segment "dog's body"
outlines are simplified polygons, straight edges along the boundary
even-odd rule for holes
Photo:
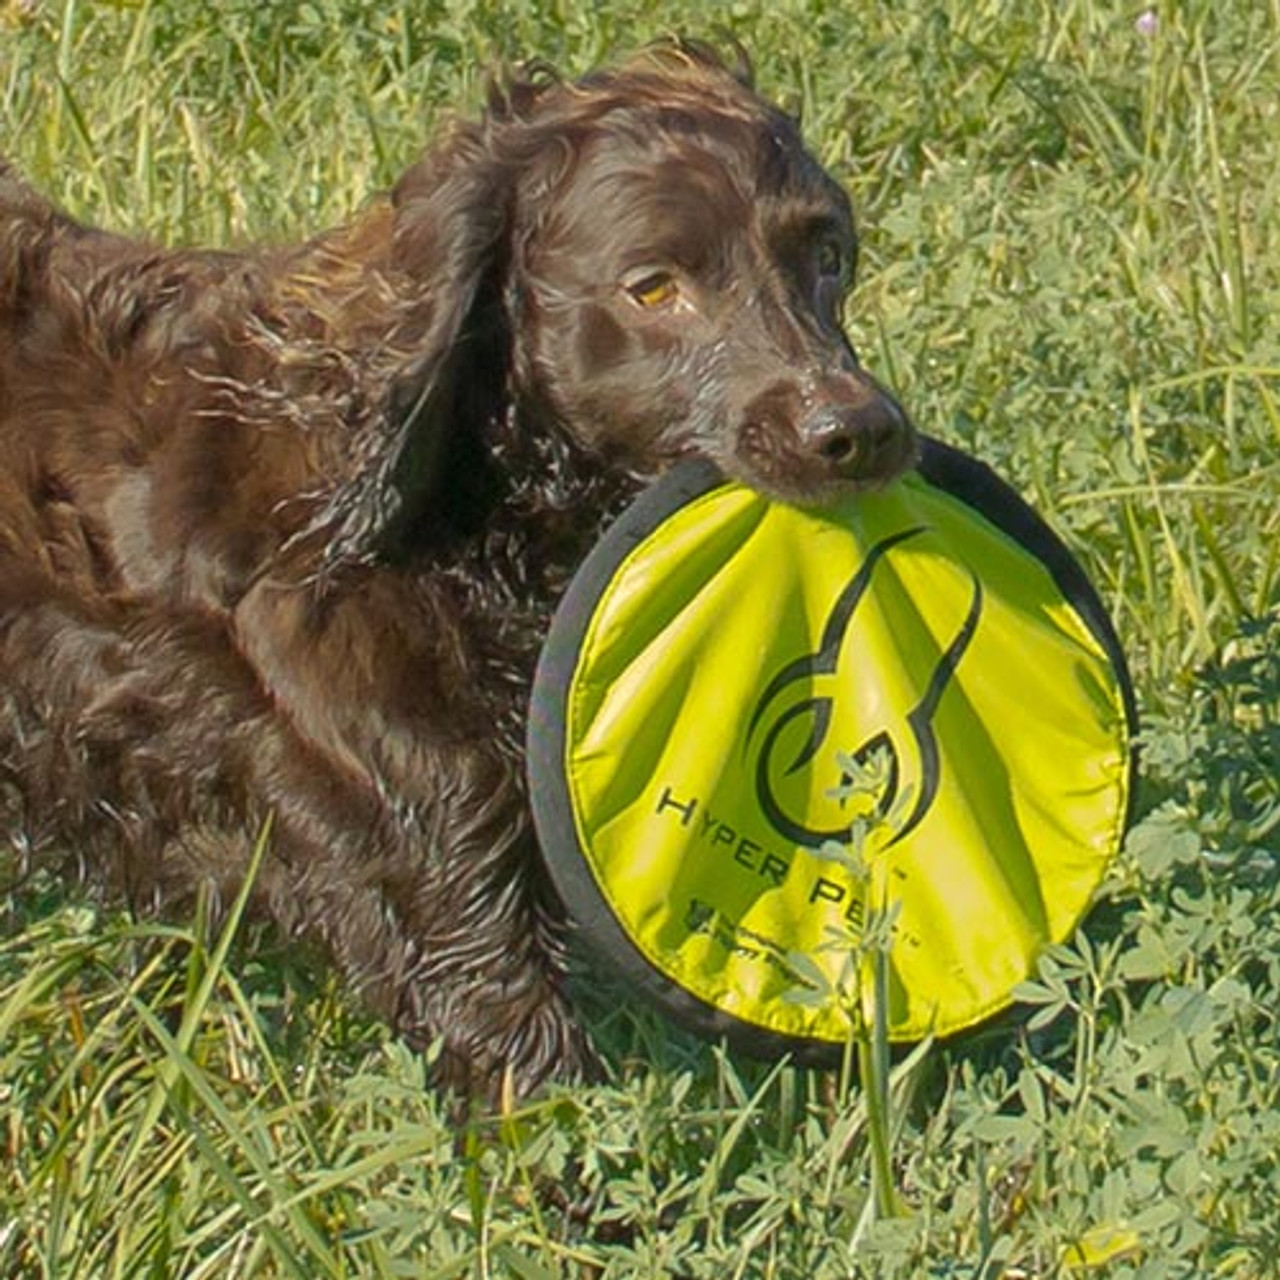
[[[856,249],[846,199],[802,147],[794,124],[700,46],[671,45],[571,86],[544,79],[513,84],[479,123],[460,125],[357,222],[293,250],[239,254],[159,249],[75,224],[0,169],[0,764],[24,840],[91,860],[138,905],[182,905],[202,883],[230,896],[268,815],[272,835],[253,901],[285,930],[317,936],[376,1009],[418,1044],[443,1039],[441,1078],[466,1089],[491,1090],[507,1072],[518,1090],[584,1069],[591,1052],[561,993],[563,922],[532,841],[521,766],[522,717],[540,637],[558,593],[612,512],[671,459],[696,453],[782,500],[813,501],[845,486],[881,483],[911,462],[913,433],[897,407],[861,371],[838,326]]]

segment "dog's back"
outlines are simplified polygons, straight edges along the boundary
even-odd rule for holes
[[[343,432],[325,430],[344,410],[342,377],[331,378],[330,397],[304,385],[324,356],[307,361],[307,343],[289,332],[296,318],[279,299],[279,279],[264,256],[200,250],[166,250],[82,225],[59,212],[6,169],[0,171],[0,446],[4,550],[34,562],[50,560],[60,579],[99,593],[138,592],[219,610],[232,609],[256,573],[309,513],[299,496],[342,469]]]

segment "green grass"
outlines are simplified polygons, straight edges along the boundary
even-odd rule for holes
[[[815,146],[856,196],[866,263],[849,320],[867,362],[895,386],[924,428],[980,454],[1020,487],[1071,543],[1105,595],[1131,655],[1146,723],[1141,818],[1086,930],[1046,958],[1022,1026],[1000,1025],[899,1062],[871,1100],[845,1080],[746,1063],[690,1040],[593,978],[582,1003],[614,1070],[608,1085],[557,1095],[504,1118],[463,1121],[423,1085],[425,1065],[351,1011],[323,972],[259,939],[132,922],[34,882],[0,901],[0,1275],[20,1277],[661,1277],[1267,1276],[1280,1269],[1280,6],[1273,0],[1160,2],[1153,32],[1139,28],[1141,5],[1089,0],[742,1],[693,9],[646,0],[608,5],[327,0],[123,0],[0,2],[0,150],[77,214],[182,242],[282,237],[344,217],[409,161],[443,111],[479,102],[485,66],[536,53],[574,72],[669,29],[727,29],[750,45],[765,89],[802,111]],[[874,1213],[872,1123],[882,1109],[893,1187]]]

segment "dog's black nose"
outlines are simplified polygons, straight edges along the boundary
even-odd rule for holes
[[[810,417],[802,426],[802,439],[809,450],[835,467],[840,468],[853,462],[858,454],[858,428],[851,413],[828,406]]]
[[[812,457],[820,460],[842,479],[875,478],[885,467],[887,462],[905,453],[904,444],[909,440],[910,428],[902,411],[890,396],[879,391],[870,393],[861,404],[826,404],[814,411],[801,424],[801,442]]]

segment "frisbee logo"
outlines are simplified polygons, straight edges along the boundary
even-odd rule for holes
[[[817,650],[789,662],[768,684],[753,710],[746,736],[747,750],[760,733],[755,759],[755,791],[762,813],[778,834],[800,846],[817,847],[827,841],[848,842],[854,826],[843,801],[838,823],[799,810],[798,792],[809,794],[804,771],[830,763],[839,789],[847,789],[855,778],[835,765],[836,755],[846,744],[830,741],[838,710],[836,694],[818,691],[837,682],[840,655],[858,610],[879,567],[895,548],[928,531],[922,524],[893,534],[876,543],[836,600],[825,621]],[[983,594],[979,580],[970,572],[972,590],[967,614],[932,670],[919,699],[898,723],[879,728],[846,754],[855,766],[868,766],[878,756],[886,765],[869,815],[881,819],[891,814],[908,778],[912,786],[911,808],[887,844],[899,843],[922,823],[933,804],[941,781],[942,763],[933,721],[943,695],[973,637],[982,614]],[[805,692],[798,700],[786,695]]]

